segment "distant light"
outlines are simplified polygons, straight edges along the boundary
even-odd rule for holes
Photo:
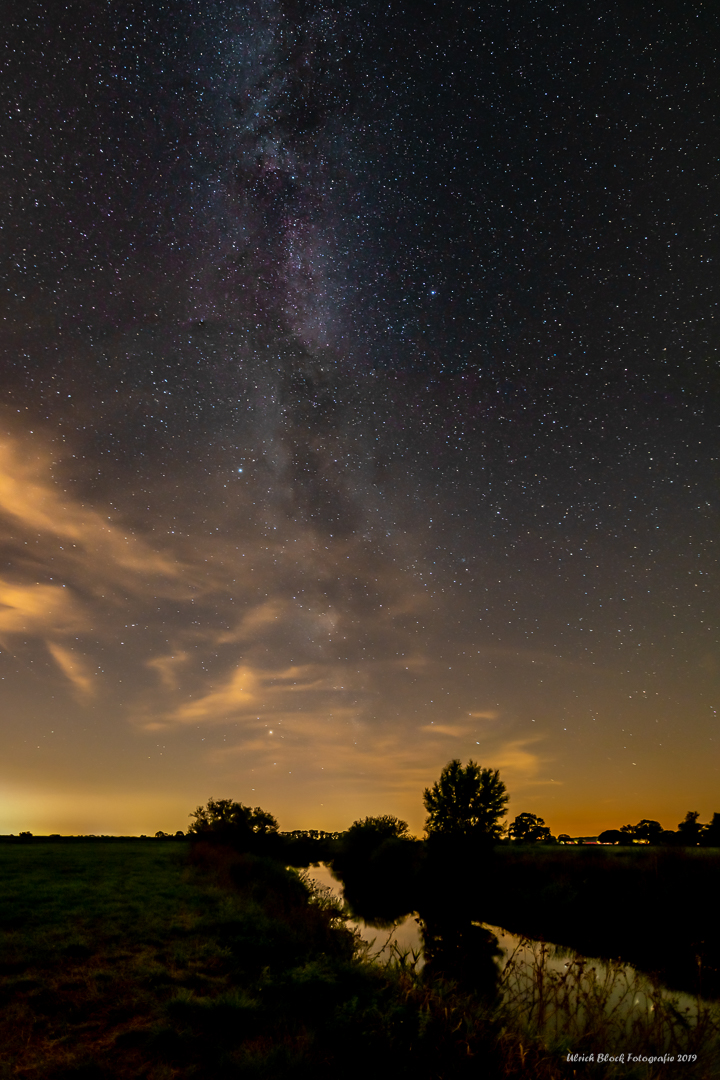
[[[242,473],[243,471],[243,469],[242,468],[238,468],[238,473]]]

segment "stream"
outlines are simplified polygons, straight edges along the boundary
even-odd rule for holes
[[[556,1008],[561,1000],[563,1010],[578,1009],[578,1003],[587,995],[603,998],[605,1012],[619,1012],[630,1022],[639,1016],[651,1016],[661,1002],[669,1005],[688,1020],[697,1018],[699,1011],[710,1009],[715,1013],[717,1004],[689,994],[668,989],[628,964],[585,957],[569,948],[520,936],[498,926],[482,923],[484,927],[496,936],[501,954],[498,958],[503,995],[532,1008],[540,986],[551,987]],[[359,920],[349,920],[348,924],[370,945],[370,957],[381,961],[405,952],[416,958],[417,970],[423,967],[422,940],[417,914],[411,914],[389,929],[381,929]],[[308,877],[343,900],[342,887],[325,864],[309,868]]]

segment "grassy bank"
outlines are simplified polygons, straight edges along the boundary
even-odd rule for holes
[[[565,1060],[568,1050],[587,1050],[593,1027],[545,1030],[538,1022],[536,989],[524,982],[504,1010],[480,1001],[444,979],[427,980],[406,962],[384,967],[368,962],[334,901],[311,890],[299,874],[267,860],[197,845],[189,862],[190,846],[174,841],[123,843],[7,845],[0,849],[0,1077],[45,1080],[197,1080],[248,1077],[282,1078],[365,1077],[381,1070],[392,1076],[445,1080],[520,1078],[551,1080],[572,1076],[642,1078],[668,1076],[668,1067],[584,1065],[582,1071]],[[678,1073],[686,1080],[704,1080],[712,1074],[706,1053],[696,1064],[684,1064]],[[637,1047],[651,1050],[664,1035],[650,1024]],[[543,1023],[551,1003],[548,978],[544,978]]]

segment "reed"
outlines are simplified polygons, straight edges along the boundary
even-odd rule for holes
[[[698,998],[674,994],[658,986],[652,979],[615,960],[601,963],[581,958],[568,958],[561,969],[551,962],[556,954],[553,946],[523,938],[506,963],[500,979],[500,1011],[508,1029],[540,1039],[544,1045],[566,1059],[569,1053],[578,1055],[576,1062],[604,1077],[637,1075],[646,1078],[667,1075],[668,1064],[683,1064],[684,1077],[706,1078],[720,1074],[720,1006]],[[624,1061],[597,1060],[601,1054],[610,1058],[624,1055]]]

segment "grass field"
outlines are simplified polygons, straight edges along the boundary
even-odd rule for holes
[[[644,1080],[668,1075],[668,1068],[584,1066],[582,1072],[564,1060],[567,1050],[587,1048],[594,1031],[574,1029],[570,1042],[562,1031],[546,1046],[521,998],[502,1012],[476,1000],[449,982],[426,982],[406,962],[383,968],[368,961],[334,901],[312,892],[297,873],[267,860],[196,846],[191,861],[186,843],[154,841],[0,845],[0,1075],[3,1080],[228,1080],[235,1077],[360,1079],[378,1073],[421,1080],[495,1080],[524,1077],[540,1080],[579,1076]],[[715,1076],[712,1047],[698,1047],[696,1034],[688,1032],[687,1047],[701,1051],[699,1061],[676,1072],[686,1080]],[[652,1048],[657,1026],[650,1023],[637,1047]],[[564,984],[541,999],[555,1008]],[[539,999],[531,986],[535,1011]],[[597,1008],[591,1024],[597,1031]]]
[[[4,938],[0,964],[2,976],[2,1058],[13,1062],[13,1075],[46,1075],[49,1070],[85,1064],[89,1076],[93,1061],[112,1055],[127,1058],[128,1069],[136,1062],[141,1033],[162,1028],[163,1015],[160,1004],[168,995],[182,990],[206,992],[223,984],[222,948],[207,932],[208,923],[226,917],[229,897],[216,888],[201,888],[182,871],[187,844],[130,842],[122,844],[38,844],[0,847],[0,925]]]
[[[401,973],[383,970],[356,956],[357,943],[331,899],[311,895],[296,872],[250,857],[221,858],[210,849],[187,866],[188,846],[177,842],[0,845],[0,1044],[1,1076],[61,1080],[275,1077],[365,1077],[379,1054],[397,1076],[477,1076],[477,1066],[485,1062],[488,1076],[500,1075],[497,1043],[481,1012],[452,992],[427,992]]]

